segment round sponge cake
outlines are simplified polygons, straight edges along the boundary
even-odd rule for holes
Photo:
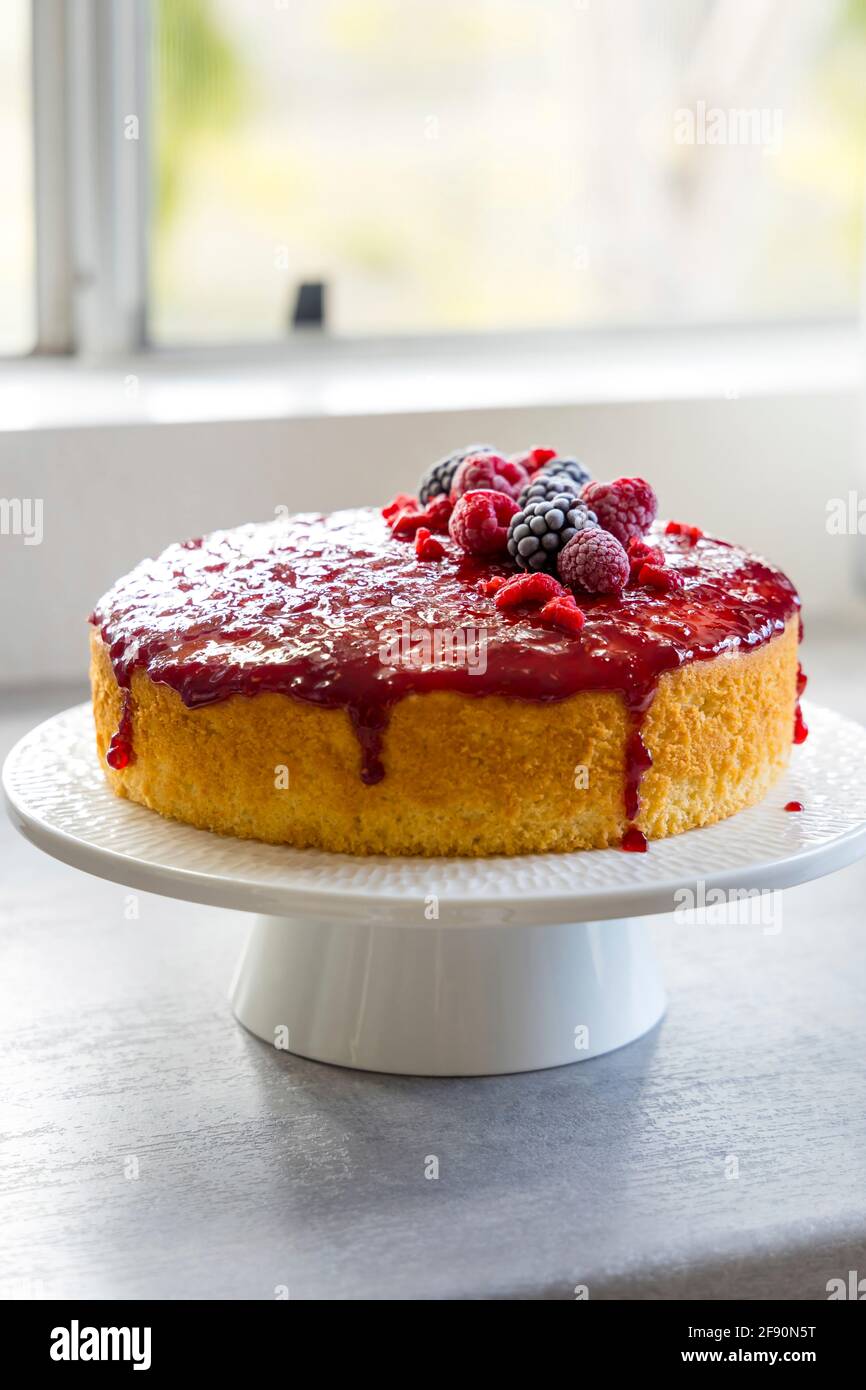
[[[479,855],[619,846],[630,831],[655,839],[719,820],[761,799],[788,762],[797,701],[799,604],[791,582],[771,565],[723,542],[655,528],[652,537],[683,584],[672,592],[632,586],[618,596],[580,599],[587,620],[581,632],[565,632],[544,622],[539,608],[497,609],[489,580],[510,573],[506,566],[471,560],[446,538],[441,560],[421,560],[410,543],[392,536],[378,511],[365,509],[248,525],[171,547],[118,582],[92,614],[92,687],[98,747],[113,791],[171,818],[224,834],[356,854]]]

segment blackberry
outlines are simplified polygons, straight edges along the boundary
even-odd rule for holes
[[[507,550],[521,569],[533,572],[544,570],[555,572],[558,554],[577,533],[596,526],[595,514],[581,501],[569,492],[529,502],[512,517],[508,531]]]
[[[435,463],[423,475],[418,493],[420,504],[425,505],[433,498],[440,495],[449,496],[455,472],[464,459],[475,453],[495,453],[495,446],[487,444],[475,444],[458,450]]]
[[[565,495],[577,501],[580,497],[580,489],[569,476],[539,470],[518,495],[518,504],[521,508],[528,504],[541,500],[549,501],[556,496]]]
[[[584,465],[575,458],[571,457],[555,457],[542,466],[535,477],[555,475],[560,476],[564,475],[569,477],[574,485],[578,490],[591,479],[591,475]]]

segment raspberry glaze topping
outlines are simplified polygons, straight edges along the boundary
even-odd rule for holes
[[[441,537],[444,556],[435,565],[419,559],[412,544],[393,537],[378,510],[364,509],[321,515],[306,514],[220,532],[169,547],[157,558],[144,561],[103,596],[89,620],[101,630],[119,687],[128,693],[135,670],[174,689],[190,709],[239,695],[276,692],[349,713],[362,749],[362,780],[372,786],[384,776],[380,747],[391,707],[408,693],[447,689],[469,695],[502,695],[540,702],[557,701],[584,690],[621,691],[634,720],[626,767],[628,817],[638,814],[640,776],[650,763],[639,729],[662,674],[686,663],[759,646],[781,632],[800,602],[788,578],[766,562],[724,542],[704,536],[696,542],[656,524],[650,536],[684,584],[673,592],[634,586],[617,595],[580,597],[584,626],[571,632],[542,619],[540,606],[501,608],[483,581],[514,576],[509,565],[467,556],[449,537]],[[413,631],[482,629],[486,642],[486,666],[382,663],[382,641],[407,619]],[[128,762],[134,755],[134,706],[127,694],[121,742]]]

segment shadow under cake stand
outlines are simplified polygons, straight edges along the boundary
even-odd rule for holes
[[[585,1060],[624,1045],[648,1031],[665,1012],[664,990],[645,917],[684,905],[676,890],[691,889],[699,908],[713,889],[766,893],[834,871],[866,853],[866,728],[820,707],[806,706],[810,739],[793,751],[791,767],[762,804],[714,826],[653,843],[645,855],[612,850],[483,859],[366,858],[293,849],[224,837],[168,821],[109,792],[98,763],[90,707],[84,704],[53,717],[25,736],[7,756],[2,784],[13,823],[36,846],[70,865],[136,889],[258,914],[237,967],[230,994],[236,1018],[256,1036],[306,1057],[351,1067],[393,1073],[457,1076],[517,1072]],[[802,801],[803,813],[785,813],[789,800]]]

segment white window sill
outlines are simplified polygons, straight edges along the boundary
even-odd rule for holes
[[[0,382],[0,431],[128,425],[319,418],[640,402],[851,393],[860,387],[864,362],[863,339],[856,325],[845,324],[776,328],[630,331],[576,335],[537,335],[356,344],[309,340],[274,352],[160,354],[93,364],[67,359],[33,359],[5,364]]]

